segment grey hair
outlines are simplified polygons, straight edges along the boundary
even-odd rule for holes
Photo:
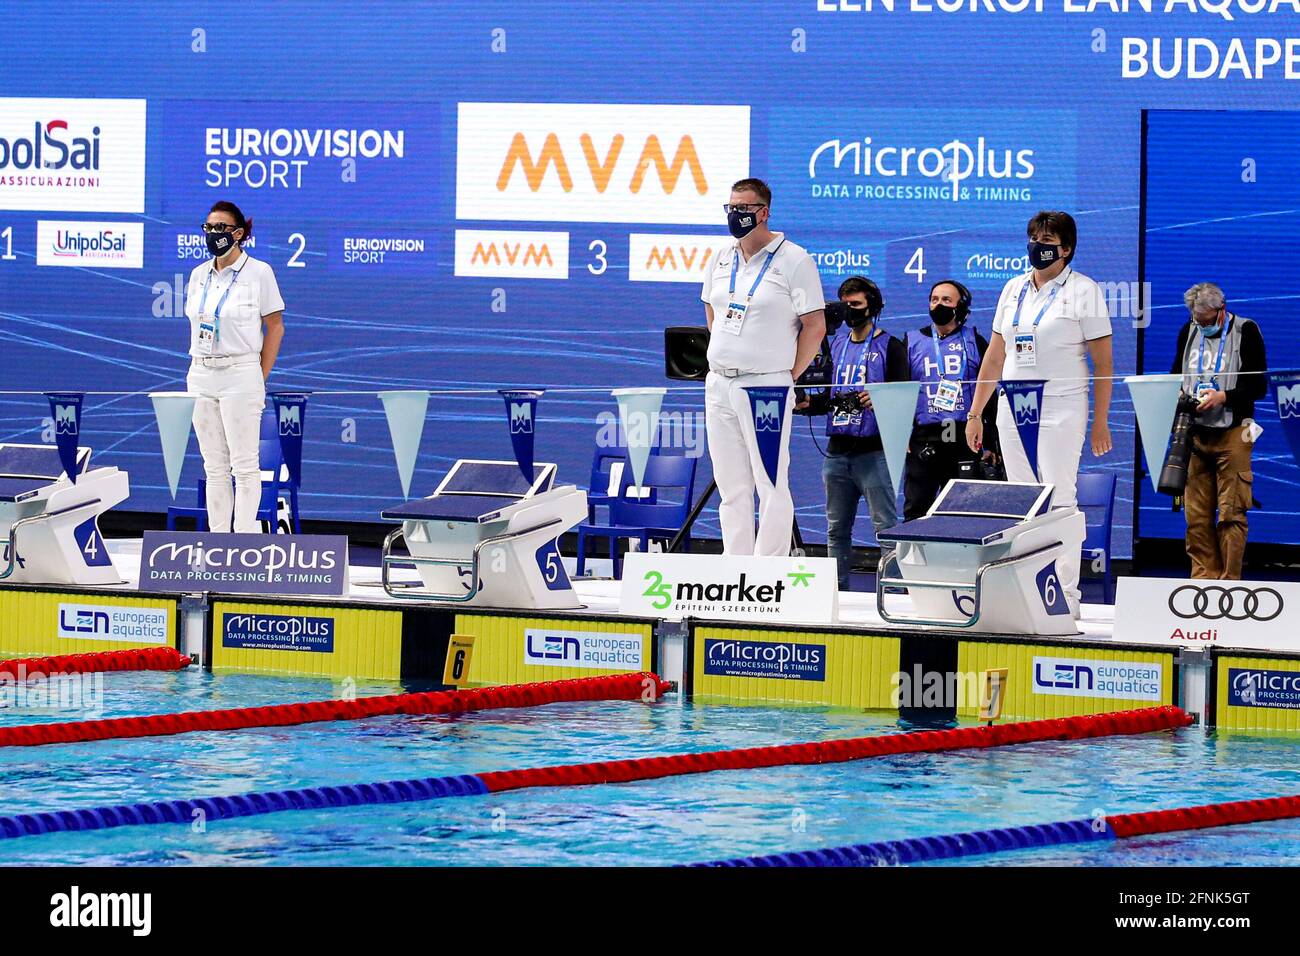
[[[1225,297],[1220,287],[1213,283],[1203,282],[1194,285],[1184,293],[1184,302],[1190,313],[1198,310],[1204,312],[1212,310],[1216,311],[1225,305]]]

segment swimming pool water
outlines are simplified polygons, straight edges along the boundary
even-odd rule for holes
[[[178,824],[0,840],[0,851],[9,865],[299,864],[304,865],[664,865],[1242,799],[1300,793],[1299,743],[1292,739],[1217,736],[1189,727],[1177,732],[866,760],[851,763],[701,774],[636,783],[533,790],[387,806],[292,812],[210,823],[203,833]],[[628,702],[573,703],[454,716],[391,717],[290,727],[0,749],[0,814],[450,774],[900,732],[897,719],[852,711],[774,709],[683,703],[672,697],[653,705]],[[1300,820],[1094,844],[997,854],[957,862],[972,865],[1271,865],[1300,863]],[[331,681],[206,673],[192,668],[182,673],[104,674],[104,717],[334,698],[341,688]],[[0,725],[77,716],[0,712]],[[361,695],[396,692],[397,685],[373,682],[355,688]]]

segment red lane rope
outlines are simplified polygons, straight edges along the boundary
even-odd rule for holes
[[[564,701],[659,699],[672,685],[650,673],[636,673],[465,690],[398,694],[342,700],[314,701],[244,708],[196,711],[96,720],[0,727],[0,747],[167,735],[210,730],[232,730],[395,715],[450,714],[501,708],[529,707]]]
[[[989,726],[980,726],[774,746],[483,773],[477,775],[491,792],[546,786],[566,786],[623,782],[722,770],[748,769],[801,764],[835,763],[891,755],[991,747],[1023,743],[1145,733],[1189,725],[1193,718],[1177,707],[1160,707],[1121,712]]]
[[[168,671],[184,669],[192,663],[191,659],[168,645],[155,647],[18,659],[0,661],[0,672],[19,677],[20,668],[30,677],[38,673],[48,676],[57,673],[85,673],[119,671]]]
[[[1223,803],[1165,810],[1108,816],[1107,821],[1117,837],[1127,837],[1284,819],[1300,816],[1300,796],[1280,797]]]

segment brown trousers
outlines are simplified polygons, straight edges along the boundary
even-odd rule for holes
[[[1233,426],[1219,434],[1198,430],[1194,435],[1193,450],[1189,463],[1184,500],[1187,528],[1185,540],[1192,567],[1192,578],[1225,579],[1240,580],[1247,535],[1247,510],[1253,501],[1252,445],[1244,440],[1242,427]]]

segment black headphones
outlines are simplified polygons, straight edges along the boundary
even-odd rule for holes
[[[963,324],[969,316],[972,302],[972,296],[968,288],[958,281],[951,279],[945,279],[934,283],[931,288],[931,294],[940,285],[951,285],[958,290],[958,302],[955,308],[957,325]]]
[[[874,321],[883,310],[885,303],[880,289],[874,281],[862,276],[854,276],[845,280],[840,287],[840,296],[844,294],[844,287],[850,283],[862,283],[865,287],[863,293],[867,301],[867,309],[869,317]]]

